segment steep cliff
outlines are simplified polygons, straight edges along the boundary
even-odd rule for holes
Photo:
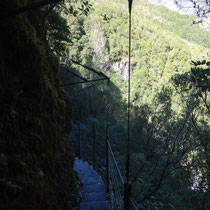
[[[59,87],[59,82],[55,79],[57,70],[59,63],[57,58],[47,51],[46,47],[39,39],[33,26],[28,19],[26,14],[22,14],[15,17],[8,18],[0,22],[1,27],[0,40],[0,108],[1,112],[0,127],[0,209],[51,209],[72,209],[76,186],[75,179],[72,168],[74,159],[74,154],[69,137],[71,126],[71,109],[70,100],[66,94]],[[14,0],[7,4],[10,8],[14,7],[23,6],[26,1],[22,0],[18,1]]]

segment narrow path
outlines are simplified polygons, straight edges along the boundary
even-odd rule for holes
[[[107,210],[106,195],[106,187],[103,182],[101,178],[98,174],[93,168],[92,166],[88,165],[88,163],[84,162],[80,159],[76,158],[75,161],[74,166],[74,170],[76,173],[82,185],[82,190],[81,188],[82,194],[82,200],[80,204],[80,210]]]

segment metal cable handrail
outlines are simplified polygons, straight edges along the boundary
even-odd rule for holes
[[[112,157],[114,161],[115,167],[116,165],[117,171],[118,173],[121,181],[124,186],[124,181],[120,171],[116,160],[113,152],[109,141],[108,142],[109,150],[111,153]],[[129,200],[130,198],[131,203],[135,210],[138,210],[138,204],[133,198],[129,197]]]
[[[109,151],[110,151],[114,161],[116,167],[121,180],[121,181],[124,186],[124,181],[120,171],[117,163],[112,150],[109,140],[107,141],[108,143]]]
[[[120,209],[123,209],[123,201],[121,193],[120,186],[117,175],[116,174],[113,166],[113,162],[111,165],[110,163],[111,169],[111,174],[115,183],[116,188],[116,192],[118,204]]]
[[[133,199],[135,198],[131,198],[129,195],[129,198],[131,202],[131,203],[133,206],[135,210],[136,210],[140,209],[138,207],[138,203]],[[135,205],[135,203],[136,203],[136,204]]]
[[[123,177],[121,173],[116,159],[110,143],[109,136],[107,140],[108,149],[111,155],[110,162],[110,174],[109,178],[110,182],[110,193],[109,193],[111,201],[110,205],[112,206],[112,209],[117,210],[123,209],[122,202],[123,204],[123,195],[121,194],[123,190],[121,192],[121,186],[124,186],[125,183]],[[102,175],[105,181],[106,179],[106,177],[104,169],[106,168],[102,161],[97,161],[97,165],[99,166],[98,170],[101,175],[101,177]],[[98,148],[97,152],[99,156],[97,157],[104,157],[104,153],[103,150],[104,148],[102,144],[102,141],[97,141],[98,143],[97,149]],[[133,208],[133,209],[137,210],[139,209],[138,204],[133,198],[129,197],[130,202]],[[106,136],[97,132],[96,131],[97,135],[98,135],[104,138]],[[120,178],[120,182],[119,184],[119,180]],[[113,169],[116,168],[117,170]]]

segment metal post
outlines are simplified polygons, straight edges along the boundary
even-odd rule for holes
[[[130,208],[130,202],[131,188],[131,184],[129,183],[125,183],[124,186],[124,208],[125,210],[129,210]]]
[[[93,131],[93,165],[95,171],[96,169],[96,124],[95,119],[94,117]]]
[[[127,141],[127,153],[126,170],[126,182],[124,186],[124,209],[129,210],[130,210],[130,203],[131,189],[131,185],[129,181],[130,175],[130,106],[131,108],[130,99],[130,86],[131,82],[130,82],[131,64],[131,27],[131,13],[133,0],[128,0],[129,12],[129,60],[128,77],[128,107],[127,112],[128,110],[128,123],[127,128],[128,132]]]
[[[81,159],[81,133],[80,122],[78,125],[78,134],[79,148],[79,159]]]
[[[106,178],[107,182],[106,183],[107,185],[106,192],[109,193],[109,180],[110,182],[109,177],[109,155],[108,140],[109,142],[108,133],[108,110],[107,112],[107,118],[105,135],[106,139],[105,137],[106,151]]]

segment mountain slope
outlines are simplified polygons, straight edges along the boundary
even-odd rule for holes
[[[202,209],[202,206],[208,206],[208,201],[204,201],[209,194],[203,190],[208,186],[208,165],[204,166],[202,162],[209,163],[209,158],[206,152],[209,147],[207,133],[209,133],[208,110],[201,96],[191,78],[191,69],[196,67],[191,64],[191,60],[209,60],[208,54],[209,48],[209,33],[197,27],[191,26],[191,17],[157,7],[145,1],[136,0],[133,5],[132,22],[132,39],[131,62],[132,67],[131,80],[131,116],[130,120],[131,138],[131,179],[134,179],[132,194],[140,204],[142,209]],[[70,48],[69,56],[80,62],[103,72],[111,78],[110,86],[106,87],[104,82],[96,82],[94,88],[86,84],[71,86],[65,89],[71,94],[75,103],[74,110],[75,128],[78,128],[77,124],[81,124],[87,144],[90,149],[92,144],[91,126],[94,118],[96,118],[96,128],[103,128],[106,120],[105,113],[109,112],[111,142],[114,146],[116,156],[121,164],[120,169],[125,175],[125,166],[127,143],[127,80],[128,58],[128,14],[127,1],[119,0],[113,1],[109,0],[93,1],[93,7],[89,16],[83,16],[74,21],[70,27],[75,36]],[[88,80],[98,78],[83,68],[69,62],[67,64],[71,71],[78,73]],[[63,84],[72,83],[78,79],[69,77],[67,72],[61,69],[60,73]],[[187,85],[183,94],[179,87],[175,85],[174,78],[179,79],[177,83]],[[199,65],[200,76],[202,76],[202,69]],[[196,191],[192,189],[196,184]],[[198,180],[197,174],[201,175]],[[204,73],[209,70],[204,69]]]

